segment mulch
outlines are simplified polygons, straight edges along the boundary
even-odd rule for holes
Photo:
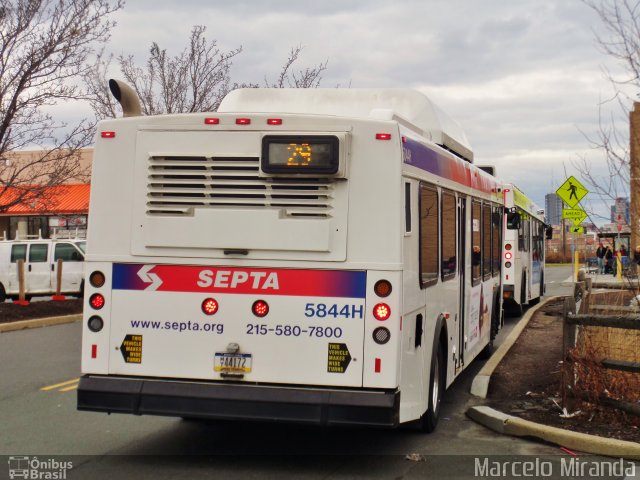
[[[562,368],[562,311],[564,299],[549,302],[537,311],[523,332],[492,375],[487,398],[489,405],[504,413],[542,424],[609,438],[640,442],[640,419],[604,406],[577,402],[570,414],[579,410],[583,411],[572,418],[560,417],[562,404],[561,384]],[[612,299],[599,297],[598,303],[613,303]],[[620,295],[612,292],[608,295]]]
[[[69,315],[82,313],[83,303],[83,299],[67,299],[69,300],[51,301],[34,301],[24,306],[9,302],[0,303],[0,323],[8,323],[23,320]]]

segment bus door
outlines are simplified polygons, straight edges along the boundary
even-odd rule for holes
[[[467,218],[466,197],[458,196],[457,205],[458,255],[458,289],[459,293],[458,310],[456,321],[458,331],[457,342],[457,353],[455,364],[456,371],[464,366],[465,332],[465,289],[466,281],[465,277],[466,267],[466,232]]]

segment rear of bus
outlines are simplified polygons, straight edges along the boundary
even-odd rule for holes
[[[503,241],[502,290],[503,288],[503,303],[505,310],[521,313],[523,296],[521,279],[523,274],[523,259],[521,258],[522,250],[519,246],[519,233],[521,226],[521,217],[514,200],[514,189],[512,185],[506,185],[503,189],[504,205],[505,211]]]
[[[503,296],[505,308],[516,314],[521,314],[523,306],[535,304],[544,293],[544,247],[545,227],[543,214],[531,200],[514,185],[506,184],[503,189],[505,213],[505,226],[503,252],[504,256],[502,274]]]
[[[399,423],[398,358],[401,303],[401,219],[400,140],[396,122],[338,117],[229,111],[219,113],[127,118],[105,121],[99,125],[94,157],[87,256],[81,380],[78,392],[78,410],[204,418],[272,420],[331,425],[344,424],[395,426]]]

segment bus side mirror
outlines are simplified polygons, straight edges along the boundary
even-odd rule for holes
[[[518,230],[520,227],[520,217],[519,213],[515,212],[510,212],[508,213],[507,214],[507,229],[514,230]]]
[[[547,226],[545,230],[546,235],[546,239],[548,240],[552,239],[553,233],[553,227],[551,226]]]

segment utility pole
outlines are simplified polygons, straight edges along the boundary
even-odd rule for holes
[[[630,227],[631,233],[630,242],[630,250],[635,250],[635,246],[640,245],[640,102],[634,102],[634,108],[630,115]]]

